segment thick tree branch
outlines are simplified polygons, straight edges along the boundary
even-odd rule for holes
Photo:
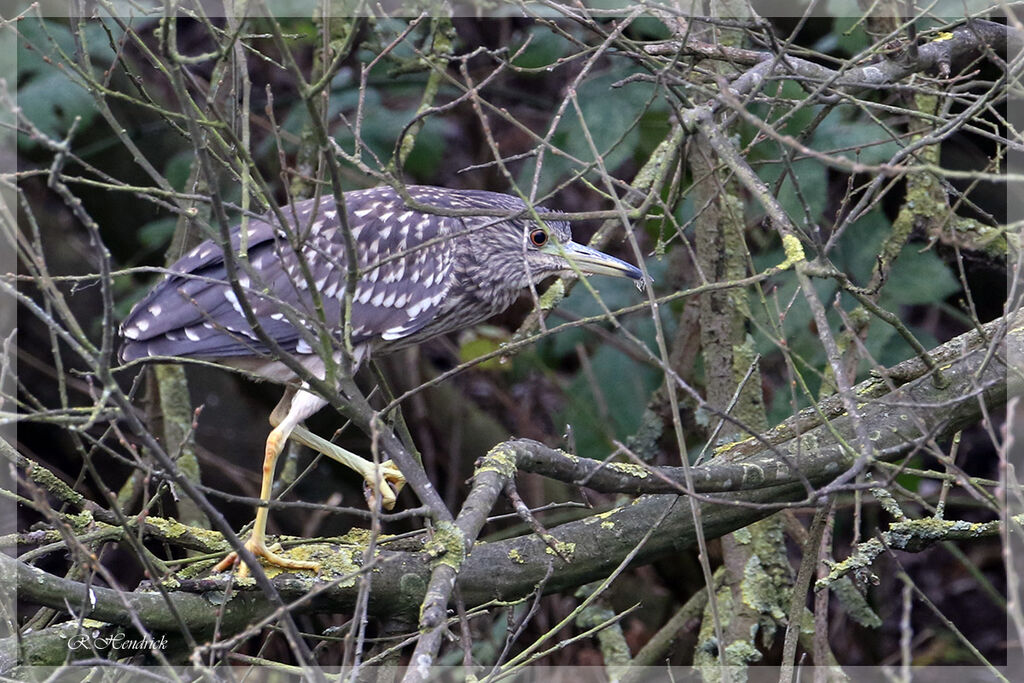
[[[691,513],[677,495],[649,495],[611,510],[553,528],[551,533],[572,561],[557,560],[549,577],[546,563],[526,562],[524,558],[541,557],[549,550],[543,539],[530,535],[493,543],[476,543],[462,565],[456,584],[468,607],[494,599],[517,599],[532,592],[542,582],[547,593],[578,586],[607,575],[650,531],[650,520],[666,515],[662,525],[637,554],[635,562],[646,563],[693,546],[697,535]],[[1024,390],[1020,371],[1006,366],[1004,358],[1024,356],[1024,315],[1017,313],[933,349],[936,358],[947,358],[952,350],[959,354],[942,369],[950,384],[938,390],[926,374],[863,406],[860,417],[872,426],[872,442],[877,452],[893,459],[914,449],[921,439],[945,437],[1004,404],[1007,396]],[[848,440],[853,432],[848,416],[840,416],[768,448],[745,442],[720,454],[714,462],[763,472],[759,488],[723,493],[701,504],[703,533],[711,539],[770,515],[783,503],[807,499],[806,481],[819,488],[844,473],[856,458],[836,438]],[[64,610],[68,604],[77,605],[84,616],[128,626],[126,604],[138,613],[141,623],[154,630],[178,628],[160,595],[143,591],[120,593],[59,578],[5,557],[0,560],[0,580],[16,581],[20,599]],[[415,617],[429,580],[431,568],[421,552],[379,550],[369,606],[371,613]],[[669,487],[652,474],[622,478],[628,468],[610,468],[545,449],[535,442],[509,441],[520,468],[578,477],[590,474],[589,486],[600,487],[632,482],[632,489]],[[323,577],[311,578],[278,575],[272,583],[285,600],[296,600],[318,590],[297,611],[330,611],[352,606],[357,589],[351,580],[324,588],[323,581],[331,578],[329,565]],[[217,578],[183,583],[172,596],[186,624],[202,633],[219,619],[207,598],[219,597],[229,579]],[[275,608],[255,586],[236,585],[219,618],[224,629],[231,630],[272,612]],[[360,558],[358,547],[325,546],[324,553]],[[999,354],[989,354],[990,345],[1005,335]],[[876,386],[872,380],[854,387],[855,394]],[[538,455],[558,454],[541,467]],[[800,465],[799,476],[787,462]],[[672,468],[658,468],[662,475]]]

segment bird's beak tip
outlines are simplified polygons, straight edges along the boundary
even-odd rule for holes
[[[563,245],[565,252],[565,257],[584,275],[604,275],[629,278],[637,281],[638,288],[643,289],[647,283],[641,270],[633,265],[597,250],[574,242]]]

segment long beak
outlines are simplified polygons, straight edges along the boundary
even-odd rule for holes
[[[599,251],[572,241],[558,245],[550,242],[541,249],[545,252],[566,258],[583,274],[597,274],[631,278],[635,280],[642,280],[643,276],[641,271],[631,264]]]

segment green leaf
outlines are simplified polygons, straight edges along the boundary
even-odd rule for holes
[[[632,280],[602,276],[589,277],[587,282],[593,288],[600,300],[582,283],[577,283],[568,297],[558,307],[576,318],[587,318],[601,315],[604,311],[602,304],[613,312],[642,302],[643,298]],[[580,327],[563,331],[556,335],[550,343],[550,352],[558,359],[574,353],[575,346],[592,337],[592,333]],[[667,259],[649,259],[646,264],[649,274],[653,277],[656,284],[662,279],[667,269]],[[641,314],[626,321],[630,324],[643,318]]]
[[[185,191],[186,185],[191,172],[192,164],[195,158],[194,154],[190,149],[177,154],[170,159],[165,166],[164,171],[165,178],[174,189],[180,191]]]
[[[632,67],[618,65],[584,81],[575,91],[579,110],[572,105],[568,107],[551,139],[552,144],[564,150],[569,156],[589,165],[600,157],[605,168],[612,172],[634,156],[641,142],[640,123],[649,112],[662,111],[666,105],[662,99],[648,105],[653,86],[648,83],[631,83],[615,88],[611,86],[635,72]],[[542,193],[547,191],[571,172],[580,170],[577,163],[569,159],[549,152],[544,155],[540,187]],[[528,187],[535,173],[535,163],[526,163],[521,170],[518,182]]]
[[[568,47],[567,41],[556,35],[547,27],[535,26],[530,32],[530,41],[526,49],[513,60],[514,66],[528,69],[539,68],[554,64],[557,60],[565,55]],[[515,48],[510,52],[515,53]]]
[[[157,251],[166,245],[172,237],[177,224],[177,217],[170,217],[160,218],[146,224],[139,228],[138,233],[138,238],[141,245],[147,249],[153,251]]]
[[[26,118],[30,119],[45,135],[59,140],[65,137],[76,117],[80,117],[79,132],[90,124],[97,113],[92,97],[75,79],[61,54],[74,55],[77,49],[73,37],[65,23],[31,17],[18,23],[18,102]],[[93,21],[81,25],[81,40],[87,53],[91,58],[97,73],[109,67],[114,55],[104,24]],[[23,149],[32,149],[38,143],[25,136],[19,136],[19,146]],[[115,41],[122,31],[115,25],[107,25]]]
[[[600,457],[612,447],[610,439],[624,440],[639,429],[642,414],[651,393],[659,384],[659,373],[653,368],[639,363],[617,350],[604,345],[590,357],[593,382],[582,372],[571,382],[566,392],[568,403],[564,411],[559,413],[556,424],[563,422],[572,427],[578,452],[589,457]]]
[[[812,137],[812,147],[825,153],[836,154],[867,164],[878,164],[887,163],[900,149],[899,144],[893,140],[894,132],[887,131],[884,127],[867,118],[851,118],[845,110],[835,109],[828,114],[815,131]]]
[[[894,264],[879,301],[889,309],[899,305],[934,304],[942,301],[960,290],[960,284],[943,261],[932,251],[917,251],[914,245],[907,245]]]
[[[464,332],[460,337],[459,344],[459,363],[465,363],[494,352],[501,348],[502,344],[507,342],[507,333],[500,329],[485,325],[482,325]],[[509,365],[502,363],[501,357],[494,357],[478,364],[476,369],[496,371],[512,369]]]
[[[833,263],[857,284],[866,285],[869,281],[877,262],[878,253],[891,229],[890,221],[880,209],[875,209],[848,227],[840,241],[838,248],[831,255]]]
[[[833,44],[825,43],[815,46],[815,48],[823,51],[833,48],[837,51],[841,51],[850,56],[856,55],[869,47],[870,40],[865,31],[863,20],[855,16],[835,17],[833,30],[827,34],[828,41]]]
[[[827,196],[827,179],[825,168],[814,159],[803,159],[794,162],[790,165],[794,173],[786,175],[776,196],[788,215],[799,223],[806,214],[805,207],[809,207],[810,216],[820,216],[824,210]],[[781,164],[772,164],[759,169],[759,175],[769,187],[774,187],[781,173],[785,170]],[[754,199],[755,211],[763,213],[763,209]],[[794,175],[799,183],[799,193],[793,182]]]
[[[56,68],[54,64],[64,61],[61,53],[72,57],[77,49],[72,35],[66,23],[47,19],[41,21],[35,17],[28,17],[18,23],[17,27],[20,34],[17,50],[19,83],[35,75],[49,72]],[[120,28],[109,22],[105,29],[103,24],[93,21],[87,21],[81,28],[82,39],[88,53],[99,68],[104,68],[110,63],[114,56],[107,33],[108,28],[115,41],[122,34]]]
[[[437,117],[431,117],[426,119],[422,128],[417,135],[415,143],[405,162],[404,170],[417,178],[430,178],[434,176],[446,158],[448,139],[458,134],[458,129],[450,120]]]
[[[33,123],[41,132],[52,138],[59,140],[65,137],[76,117],[80,117],[79,131],[90,123],[97,113],[92,97],[77,85],[72,83],[61,73],[54,71],[36,77],[18,89],[18,102],[24,116]],[[19,136],[19,146],[27,150],[37,145],[36,141],[24,136]]]
[[[798,109],[786,107],[785,113],[794,112],[791,116],[787,117],[783,124],[768,119],[767,124],[783,134],[791,136],[796,136],[803,132],[812,121],[820,107],[805,105]],[[770,92],[775,96],[799,102],[806,99],[807,93],[803,86],[792,80],[782,80],[781,88],[773,84],[769,86]],[[750,107],[751,112],[764,121],[767,117],[778,118],[781,113],[777,105],[770,106],[766,104],[755,104]],[[742,126],[744,141],[748,141],[758,132],[758,128],[744,122]],[[771,146],[777,144],[770,142]]]

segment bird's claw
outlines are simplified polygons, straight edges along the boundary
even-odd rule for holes
[[[368,475],[364,481],[364,494],[372,510],[379,496],[382,508],[389,511],[394,508],[398,495],[406,482],[405,477],[390,459],[389,460],[374,466],[371,472],[372,480]]]
[[[284,557],[277,552],[283,550],[280,544],[276,543],[269,547],[263,542],[255,541],[251,538],[245,542],[245,547],[258,558],[262,558],[267,564],[278,567],[284,570],[308,570],[316,572],[320,571],[320,564],[314,561],[300,560]],[[244,562],[239,562],[239,557],[237,552],[232,551],[213,568],[213,572],[222,572],[228,570],[238,562],[238,568],[236,574],[236,578],[246,578],[250,573],[250,567]]]

